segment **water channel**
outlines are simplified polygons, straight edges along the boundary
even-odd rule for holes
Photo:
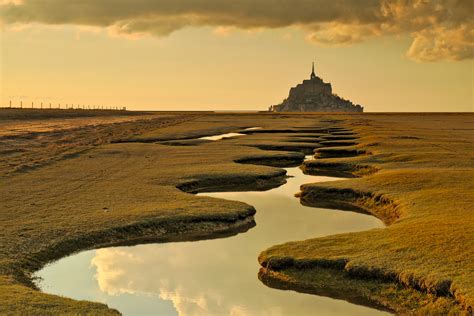
[[[226,134],[222,134],[211,136],[200,137],[199,139],[205,140],[209,140],[214,141],[221,140],[227,138],[231,138],[241,136],[245,136],[245,134],[237,133],[224,133]]]
[[[360,231],[383,227],[382,222],[374,217],[358,213],[302,206],[294,195],[304,183],[340,180],[336,178],[304,175],[300,168],[286,168],[289,177],[287,183],[277,188],[263,192],[241,192],[205,193],[201,195],[244,202],[254,206],[257,211],[255,218],[257,225],[248,231],[232,237],[202,241],[139,245],[128,247],[116,247],[85,251],[52,263],[36,273],[39,278],[38,285],[42,291],[76,299],[102,302],[126,315],[379,315],[385,312],[330,298],[273,289],[262,284],[257,277],[259,265],[256,259],[262,250],[280,243],[341,233]]]

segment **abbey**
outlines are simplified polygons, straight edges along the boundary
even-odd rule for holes
[[[343,99],[337,95],[332,93],[332,87],[330,83],[325,83],[320,77],[316,76],[313,62],[312,72],[309,80],[305,80],[300,84],[290,89],[289,96],[280,104],[270,106],[269,110],[275,112],[363,112],[363,107],[360,105],[354,105],[351,101]]]

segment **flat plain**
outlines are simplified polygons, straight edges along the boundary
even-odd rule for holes
[[[285,182],[285,171],[279,167],[302,164],[305,154],[315,154],[314,160],[304,162],[302,168],[306,173],[342,176],[352,178],[334,182],[303,185],[298,195],[303,204],[372,214],[385,222],[386,228],[285,243],[261,251],[259,278],[269,286],[328,296],[362,304],[370,304],[399,313],[415,312],[440,313],[470,311],[474,305],[474,218],[472,210],[474,186],[474,114],[300,114],[175,112],[141,113],[113,113],[85,116],[86,110],[65,118],[63,114],[45,115],[48,111],[0,110],[0,158],[0,215],[2,226],[0,237],[0,314],[32,314],[73,313],[118,314],[101,303],[74,300],[42,293],[32,284],[32,274],[49,262],[82,250],[109,246],[225,237],[252,229],[255,208],[244,203],[193,195],[201,191],[262,190]],[[202,136],[241,131],[248,135],[215,142],[198,139]]]

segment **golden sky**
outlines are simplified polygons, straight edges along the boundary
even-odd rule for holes
[[[469,0],[258,0],[179,0],[0,0],[1,46],[0,65],[1,76],[0,89],[1,105],[16,104],[23,100],[24,104],[38,103],[126,106],[130,109],[169,110],[265,110],[269,105],[281,102],[288,94],[289,88],[309,77],[311,62],[316,61],[316,73],[326,81],[331,82],[335,93],[365,107],[365,111],[472,111],[474,106],[474,41],[473,2]]]

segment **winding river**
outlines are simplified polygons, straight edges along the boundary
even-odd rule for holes
[[[263,192],[241,192],[207,193],[202,195],[245,202],[255,207],[257,211],[255,218],[257,225],[247,232],[226,238],[200,241],[141,245],[129,247],[116,247],[86,251],[54,262],[35,274],[40,278],[37,285],[45,292],[69,297],[80,300],[87,300],[103,302],[127,315],[376,315],[384,312],[325,297],[278,290],[267,287],[258,280],[257,275],[259,268],[257,257],[261,251],[273,245],[290,241],[383,227],[382,222],[374,217],[358,213],[307,207],[303,206],[294,195],[304,183],[340,180],[335,178],[304,175],[299,168],[286,168],[290,177],[287,183],[277,188]]]

